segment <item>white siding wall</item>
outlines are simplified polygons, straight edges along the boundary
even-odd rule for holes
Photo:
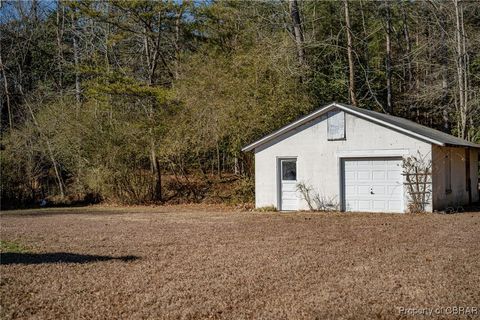
[[[466,157],[467,153],[465,148],[433,146],[432,152],[433,154],[433,206],[435,210],[442,210],[446,207],[450,206],[463,205],[468,203],[468,194],[466,186]],[[470,176],[472,184],[472,202],[479,201],[479,196],[477,187],[478,183],[478,151],[473,149],[469,151],[470,159]],[[451,155],[451,192],[446,193],[445,176],[446,175],[445,156],[447,153]]]
[[[350,114],[346,113],[346,140],[334,141],[327,141],[327,125],[326,116],[321,117],[259,147],[255,151],[255,174],[256,196],[256,207],[278,206],[277,193],[277,159],[283,157],[297,157],[297,180],[312,185],[321,194],[327,197],[336,197],[340,203],[340,157],[367,156],[383,156],[416,155],[418,150],[429,159],[431,155],[431,145],[406,135],[362,119]],[[307,203],[301,201],[300,209],[308,209]]]

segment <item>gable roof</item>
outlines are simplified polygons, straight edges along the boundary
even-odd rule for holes
[[[480,148],[480,145],[465,140],[434,129],[421,125],[409,120],[402,118],[344,104],[334,102],[311,113],[252,143],[244,147],[241,151],[250,151],[279,136],[304,124],[313,120],[331,110],[337,108],[349,113],[378,124],[392,129],[430,143],[441,146],[456,146]]]

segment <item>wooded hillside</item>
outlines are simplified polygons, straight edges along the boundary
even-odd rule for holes
[[[400,116],[472,141],[480,142],[480,2],[455,0],[401,1],[187,1],[2,1],[0,10],[1,194],[3,208],[34,204],[45,198],[52,202],[93,201],[104,200],[125,203],[157,203],[179,201],[249,201],[253,194],[253,158],[240,151],[242,146],[325,104],[336,101]]]

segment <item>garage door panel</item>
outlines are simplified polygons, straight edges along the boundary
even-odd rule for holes
[[[370,166],[372,165],[372,161],[364,160],[360,160],[362,161],[357,161],[357,165],[361,167]]]
[[[371,173],[370,171],[360,170],[357,173],[357,180],[371,180]]]
[[[369,200],[359,200],[357,201],[358,205],[357,211],[370,211],[371,209],[371,201]]]
[[[382,200],[374,200],[373,203],[373,209],[377,211],[381,211],[385,209],[386,207],[386,201]]]
[[[385,180],[386,174],[387,173],[383,170],[379,171],[381,170],[376,170],[372,172],[372,176],[373,180]]]
[[[401,160],[397,162],[387,161],[386,162],[386,166],[390,168],[394,168],[401,169],[402,167],[402,160]]]
[[[352,194],[357,194],[357,193],[356,189],[357,190],[356,186],[346,186],[345,189],[347,193]]]
[[[390,185],[388,186],[387,187],[387,193],[388,195],[393,197],[394,196],[398,196],[400,199],[402,196],[403,187],[400,185]]]
[[[348,172],[345,172],[345,177],[349,180],[347,181],[352,181],[356,179],[355,174],[355,172],[350,171],[346,171]]]
[[[347,201],[345,204],[345,210],[348,211],[355,211],[358,206],[356,202],[354,201]]]
[[[373,160],[372,163],[373,166],[384,166],[388,163],[384,160]]]
[[[401,176],[401,171],[399,170],[389,170],[387,173],[387,180],[391,181],[393,181],[391,180],[401,182],[398,180]]]
[[[357,195],[363,196],[362,195],[368,196],[370,193],[370,186],[364,185],[360,185],[359,187],[358,185],[358,190]]]
[[[345,210],[350,211],[394,212],[403,212],[403,180],[401,168],[401,159],[373,159],[347,159],[343,161],[344,177],[344,196]]]
[[[385,195],[386,193],[386,186],[382,185],[373,185],[372,188],[372,192],[377,195]]]
[[[388,201],[388,210],[392,212],[398,212],[402,210],[402,201],[400,200],[392,200]]]
[[[357,167],[357,162],[355,161],[350,161],[347,163],[346,161],[345,166],[345,167],[348,171],[348,168]]]

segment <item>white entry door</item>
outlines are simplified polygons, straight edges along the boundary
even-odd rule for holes
[[[297,164],[296,159],[284,159],[280,161],[280,178],[281,182],[280,187],[280,210],[287,211],[291,211],[298,210],[297,182]]]
[[[402,166],[402,159],[370,158],[364,159],[347,159],[343,161],[344,183],[344,210],[349,211],[374,212],[404,212]]]

